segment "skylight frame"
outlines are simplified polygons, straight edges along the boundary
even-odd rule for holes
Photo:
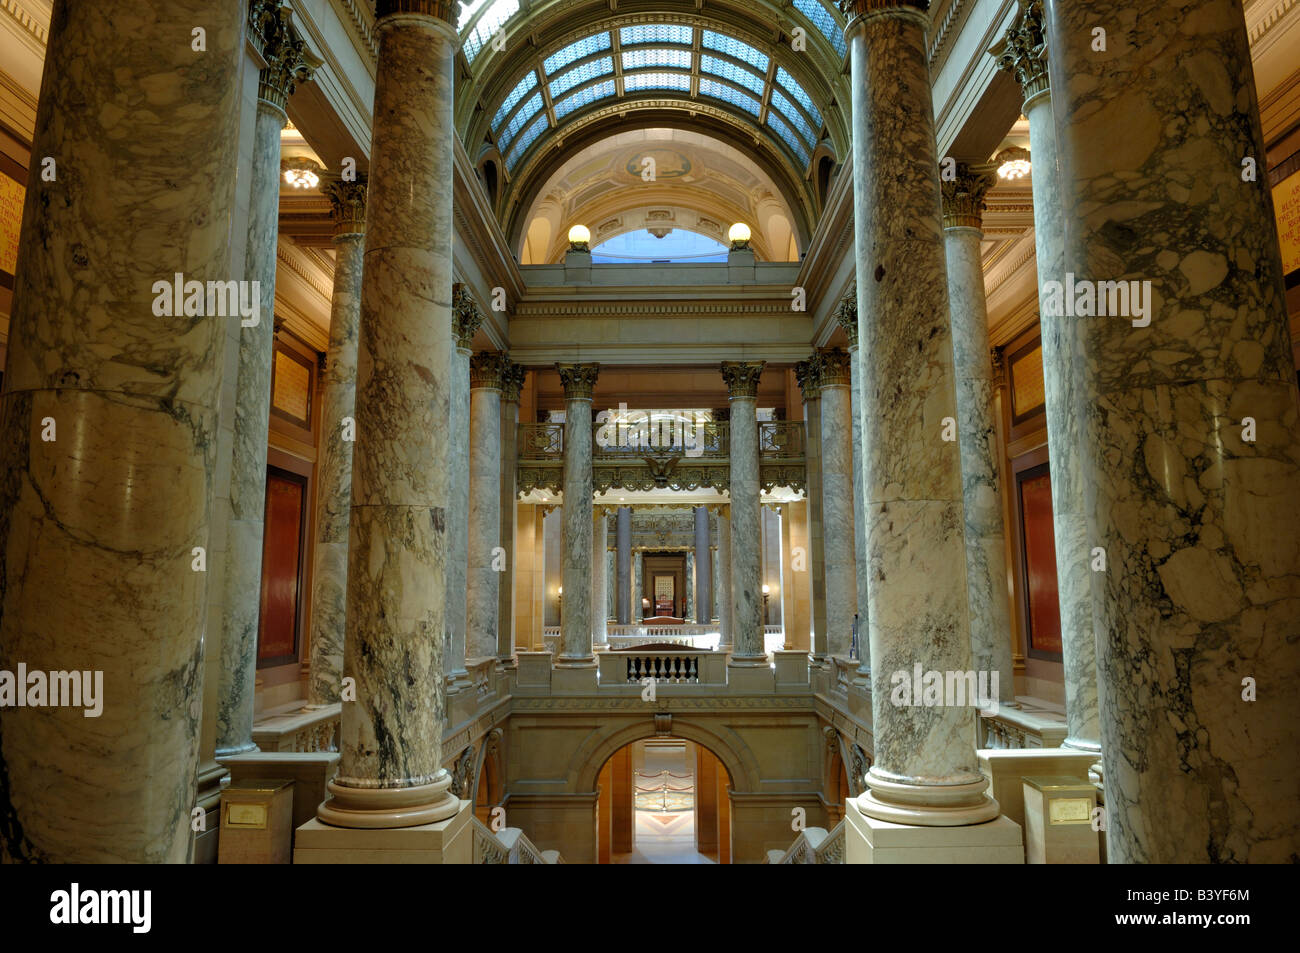
[[[746,89],[749,94],[757,96],[760,100],[765,97],[768,85],[766,75],[755,72],[752,68],[740,61],[710,52],[700,52],[700,69],[701,77],[708,76],[709,78],[725,80],[733,85]],[[748,85],[735,78],[737,75],[748,78],[758,87]],[[721,72],[711,66],[710,62],[717,63],[729,71]]]
[[[695,27],[687,24],[659,23],[636,24],[619,28],[619,46],[625,48],[632,48],[640,46],[682,46],[693,49],[695,38]]]
[[[500,130],[513,114],[516,108],[532,93],[538,88],[538,78],[535,70],[530,70],[512,89],[496,112],[490,124],[494,134]],[[527,83],[531,79],[531,84]]]
[[[701,29],[701,51],[707,51],[712,54],[718,54],[739,62],[765,77],[771,63],[771,55],[732,35],[709,29]]]
[[[605,99],[615,98],[617,91],[615,78],[611,75],[572,89],[562,98],[554,102],[553,107],[557,122],[573,114],[596,104]],[[593,95],[588,94],[608,86],[608,91]],[[574,102],[584,97],[586,101]]]
[[[823,117],[815,102],[807,91],[791,73],[779,64],[773,78],[774,85],[778,87],[801,108],[814,127],[820,132],[824,125]]]
[[[508,23],[520,10],[520,0],[490,0],[463,32],[461,47],[467,62],[471,65],[488,45],[492,37]]]
[[[843,34],[843,28],[835,16],[821,0],[792,0],[793,8],[818,30],[831,45],[842,59],[847,56],[847,43]]]
[[[539,113],[546,114],[545,100],[539,88],[517,108],[503,128],[497,135],[498,148],[505,152],[518,135]],[[530,109],[535,101],[537,106]]]
[[[545,131],[551,128],[549,117],[544,108],[518,138],[511,149],[505,155],[505,160],[508,171],[513,174],[519,163]]]
[[[685,47],[646,45],[638,45],[630,48],[621,50],[620,61],[623,73],[628,74],[640,70],[673,71],[682,71],[689,74],[693,68],[693,51]]]
[[[692,76],[690,72],[678,70],[644,69],[625,73],[623,77],[625,92],[659,92],[690,93]],[[649,80],[653,78],[660,80],[668,79],[685,80],[685,87],[664,83],[657,83],[653,85],[641,85],[643,80]]]
[[[757,120],[761,116],[762,104],[761,95],[757,98],[748,90],[727,80],[708,73],[702,73],[699,78],[699,95],[725,103],[743,111]],[[706,84],[711,84],[728,92],[731,96],[723,96],[706,90]]]
[[[603,56],[612,56],[613,43],[609,29],[588,35],[570,43],[545,58],[542,64],[542,72],[550,79],[560,75],[582,60]],[[592,45],[586,46],[594,40],[599,41]]]
[[[566,97],[573,91],[598,80],[615,78],[615,63],[612,56],[606,55],[582,61],[549,79],[547,86],[552,103]]]

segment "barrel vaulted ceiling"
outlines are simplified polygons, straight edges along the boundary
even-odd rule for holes
[[[637,128],[672,128],[701,133],[731,144],[751,161],[760,175],[776,184],[789,208],[800,248],[810,236],[821,201],[818,174],[826,158],[833,167],[847,154],[850,138],[843,20],[832,0],[473,0],[462,5],[458,26],[462,42],[457,89],[457,126],[469,154],[484,175],[509,243],[519,248],[540,192],[572,156],[608,137]]]

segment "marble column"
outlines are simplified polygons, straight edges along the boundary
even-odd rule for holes
[[[526,368],[513,362],[507,362],[503,370],[500,422],[501,433],[500,502],[500,542],[505,554],[504,571],[499,574],[499,588],[497,656],[508,666],[514,666],[515,634],[517,539],[520,522],[517,496],[518,434],[520,394],[526,378]]]
[[[616,535],[616,570],[617,582],[616,617],[619,625],[628,625],[632,619],[631,606],[631,510],[627,507],[620,507],[617,512]]]
[[[711,597],[711,586],[712,578],[709,524],[709,515],[707,507],[696,507],[694,513],[694,533],[696,580],[695,619],[699,624],[707,625],[712,618]]]
[[[617,619],[613,602],[613,597],[616,592],[617,580],[616,581],[615,551],[607,546],[604,559],[606,578],[606,599],[605,604],[606,622],[617,624]]]
[[[1029,123],[1041,338],[1064,680],[1068,734],[1061,746],[1100,752],[1100,740],[1090,541],[1086,523],[1082,466],[1083,455],[1082,394],[1077,368],[1078,346],[1072,335],[1076,318],[1053,314],[1046,300],[1050,282],[1063,282],[1064,229],[1062,191],[1048,69],[1042,3],[1025,2],[1015,22],[993,53],[1001,66],[1016,77],[1026,98],[1022,110]]]
[[[222,664],[218,697],[216,752],[218,758],[256,750],[252,734],[261,595],[263,544],[274,327],[280,181],[280,133],[287,122],[286,105],[297,85],[310,80],[318,63],[290,25],[289,8],[261,1],[250,4],[249,38],[269,65],[260,72],[256,110],[244,279],[258,284],[260,318],[256,325],[241,327],[235,403],[234,432],[221,639]]]
[[[808,561],[812,623],[812,653],[815,659],[824,659],[828,654],[828,628],[826,616],[826,597],[823,529],[822,524],[821,431],[821,361],[815,353],[810,359],[796,364],[795,373],[801,392],[804,410],[807,450],[806,498],[808,503],[809,543]]]
[[[644,579],[643,572],[644,568],[642,551],[636,550],[634,554],[633,564],[632,593],[631,605],[632,613],[632,622],[639,625],[643,618],[642,596],[644,589]]]
[[[763,608],[761,595],[759,450],[756,408],[758,385],[765,362],[723,362],[721,371],[729,392],[730,408],[730,507],[733,653],[729,662],[731,666],[756,667],[768,665],[764,645]]]
[[[997,673],[999,701],[1014,704],[1015,693],[1011,654],[1011,623],[1006,564],[1006,543],[1002,511],[1000,449],[995,412],[996,391],[990,354],[986,297],[981,254],[983,197],[998,179],[992,167],[972,168],[961,162],[954,179],[942,182],[943,216],[957,392],[957,435],[960,448],[965,524],[968,606],[973,665],[978,672]]]
[[[596,665],[592,651],[593,475],[592,471],[593,435],[592,396],[599,369],[598,364],[558,364],[557,368],[564,388],[565,404],[562,580],[566,597],[562,621],[562,651],[555,664],[559,667],[588,668]]]
[[[694,605],[693,600],[693,594],[695,586],[695,564],[693,551],[688,550],[685,555],[684,600],[682,606],[682,617],[686,622],[693,618]]]
[[[823,544],[827,623],[827,653],[847,658],[851,649],[854,618],[858,611],[854,513],[853,428],[851,397],[852,361],[849,354],[841,348],[825,348],[818,353],[821,370],[821,447]]]
[[[1063,273],[1076,284],[1131,281],[1129,307],[1095,318],[1076,305],[1072,328],[1081,401],[1081,457],[1089,544],[1105,553],[1106,568],[1093,576],[1108,848],[1111,863],[1278,863],[1294,859],[1300,831],[1295,801],[1300,739],[1292,688],[1300,678],[1296,637],[1300,606],[1300,424],[1281,261],[1249,46],[1240,0],[1207,0],[1191,5],[1163,0],[1057,2],[1046,7],[1065,227]],[[1090,50],[1094,25],[1109,26],[1107,54]],[[1245,157],[1258,163],[1254,182],[1243,177]]]
[[[859,303],[859,340],[863,353],[862,420],[872,425],[872,437],[863,446],[868,558],[875,759],[856,807],[864,816],[915,826],[960,826],[996,819],[998,809],[977,766],[974,744],[976,708],[965,705],[901,705],[891,699],[895,673],[969,671],[970,663],[960,451],[958,442],[941,439],[945,423],[957,414],[932,98],[926,52],[927,2],[851,0],[845,3],[852,70],[856,262]]]
[[[365,181],[347,182],[335,179],[322,188],[331,203],[334,226],[335,267],[331,309],[329,349],[321,379],[321,445],[317,468],[316,522],[311,604],[309,703],[319,706],[340,701],[345,629],[347,562],[353,445],[355,437],[355,389],[365,223]]]
[[[856,578],[859,665],[854,682],[861,685],[870,685],[871,664],[868,631],[869,606],[867,580],[869,569],[866,557],[866,518],[864,485],[862,479],[863,440],[866,436],[860,411],[862,404],[861,377],[861,356],[858,339],[858,316],[856,279],[837,308],[836,319],[848,338],[851,384],[852,469],[851,474],[853,495],[854,547]]]
[[[504,375],[510,362],[501,352],[482,352],[471,358],[469,374],[469,488],[468,511],[466,655],[471,658],[495,657],[498,653],[500,563],[498,551],[501,538],[501,401]]]
[[[447,463],[454,436],[449,415],[453,353],[452,300],[453,66],[458,43],[448,4],[415,0],[379,0],[376,29],[378,50],[357,380],[357,436],[353,457],[344,674],[356,680],[357,700],[343,705],[341,767],[317,816],[325,824],[355,828],[400,828],[439,822],[456,814],[460,803],[450,792],[452,778],[441,764],[445,695],[443,667],[450,470]]]
[[[470,392],[470,363],[474,338],[483,320],[483,315],[466,286],[458,284],[453,288],[451,325],[455,348],[449,358],[448,446],[444,464],[448,471],[447,544],[445,570],[446,599],[444,625],[445,670],[449,691],[456,692],[469,688],[470,682],[465,666],[467,647],[468,599]]]
[[[719,583],[718,595],[720,640],[718,648],[729,651],[734,647],[732,568],[732,545],[730,508],[724,512],[720,512],[718,518],[718,537]]]
[[[595,507],[592,525],[591,596],[592,601],[591,616],[593,646],[607,646],[608,642],[607,622],[608,618],[607,593],[606,556],[608,548],[608,515],[602,507]]]
[[[198,760],[206,575],[196,570],[194,548],[210,546],[223,345],[235,315],[197,318],[177,306],[157,309],[154,282],[231,280],[228,212],[235,204],[241,57],[245,56],[243,0],[178,0],[130,11],[130,31],[122,29],[123,10],[107,4],[60,4],[50,25],[31,155],[59,157],[56,181],[46,183],[33,171],[21,223],[1,411],[3,482],[0,499],[0,670],[102,672],[98,718],[75,706],[5,708],[0,728],[0,863],[186,863],[191,850],[190,818]],[[207,28],[207,52],[201,57],[176,39],[198,22]]]

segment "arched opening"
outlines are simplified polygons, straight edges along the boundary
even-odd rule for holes
[[[731,862],[730,774],[720,758],[704,745],[677,736],[644,738],[622,746],[605,761],[598,772],[597,855],[599,863],[630,864],[714,864]]]
[[[816,188],[820,207],[825,208],[835,164],[834,158],[829,155],[823,155],[818,161],[816,175]]]
[[[497,165],[495,161],[489,160],[483,163],[481,174],[482,180],[490,201],[495,208],[497,203],[499,191],[499,178]]]

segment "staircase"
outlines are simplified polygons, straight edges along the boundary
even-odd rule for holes
[[[557,850],[540,851],[518,828],[506,828],[499,832],[493,832],[476,817],[473,820],[473,855],[475,864],[560,864],[565,863]]]
[[[769,850],[765,864],[844,864],[845,828],[843,819],[829,833],[823,828],[809,828],[800,833],[792,845],[785,851]]]

